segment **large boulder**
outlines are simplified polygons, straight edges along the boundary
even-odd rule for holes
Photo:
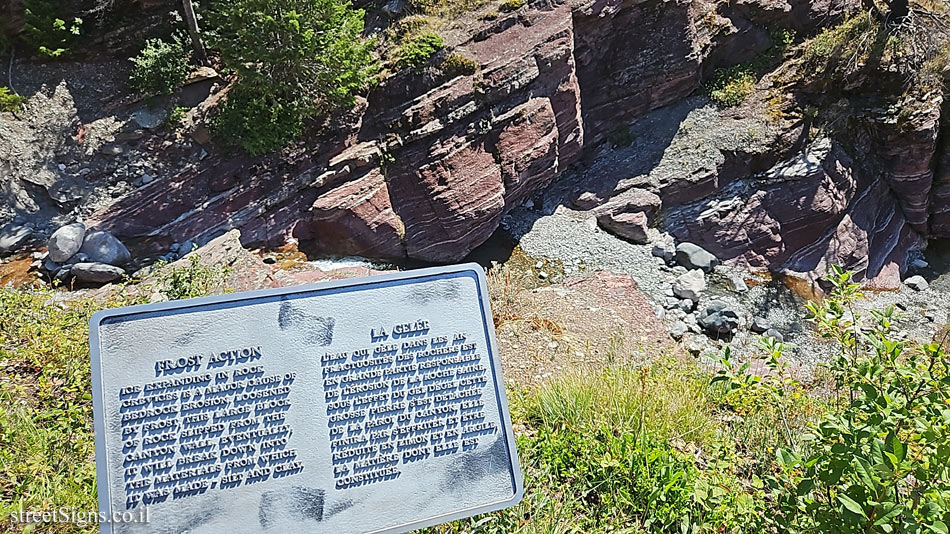
[[[636,212],[632,213],[608,213],[600,215],[597,219],[599,225],[608,231],[618,236],[637,244],[645,244],[649,241],[647,232],[648,226],[647,215],[643,212]]]
[[[121,268],[116,266],[103,263],[93,262],[85,262],[72,265],[70,273],[81,281],[93,283],[105,283],[115,281],[120,279],[125,275],[125,271]]]
[[[61,227],[53,233],[48,242],[49,258],[52,262],[61,263],[65,262],[79,251],[82,246],[86,232],[86,228],[84,224],[80,223],[74,223]]]
[[[90,261],[96,263],[103,263],[116,266],[125,265],[131,261],[131,254],[124,244],[109,232],[101,231],[94,231],[86,233],[80,252],[86,254]]]
[[[31,227],[9,223],[0,227],[0,255],[14,252],[28,240],[32,235],[33,231]]]
[[[705,277],[703,271],[698,269],[694,269],[678,277],[673,284],[673,294],[682,299],[688,299],[694,303],[699,301],[701,292],[705,290],[706,286]]]
[[[696,244],[684,242],[676,246],[675,259],[677,263],[689,269],[700,269],[707,273],[712,272],[713,269],[719,262],[715,256]]]
[[[740,325],[740,319],[738,313],[722,301],[714,301],[707,307],[703,316],[698,319],[698,324],[710,334],[717,335],[730,335],[736,331]]]
[[[646,215],[647,219],[652,220],[656,213],[661,209],[662,201],[658,195],[644,189],[636,188],[622,192],[614,197],[608,202],[597,208],[596,212],[598,215],[609,214],[615,215],[625,213],[642,212]]]

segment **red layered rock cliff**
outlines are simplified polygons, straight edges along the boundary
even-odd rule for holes
[[[711,43],[710,30],[697,28],[702,4],[670,0],[657,2],[599,2],[579,7],[568,5],[523,10],[482,26],[453,49],[481,65],[475,76],[460,76],[432,87],[432,78],[407,70],[394,74],[372,92],[357,124],[334,137],[301,147],[278,163],[240,161],[216,154],[196,167],[147,185],[94,216],[94,222],[125,238],[160,246],[189,238],[206,239],[228,228],[241,228],[244,241],[277,244],[292,236],[313,241],[328,252],[447,261],[460,259],[491,235],[503,214],[546,186],[558,173],[577,160],[583,148],[606,136],[618,125],[690,94],[699,86],[701,62]]]
[[[241,228],[244,244],[281,244],[291,237],[310,242],[327,253],[444,262],[459,260],[489,237],[507,212],[543,191],[553,180],[616,133],[658,108],[682,101],[717,67],[746,60],[770,46],[768,27],[786,27],[808,32],[841,19],[854,1],[745,1],[727,5],[679,0],[596,0],[579,4],[540,4],[476,26],[450,50],[477,61],[477,73],[447,79],[433,66],[425,74],[406,69],[391,75],[374,89],[353,119],[326,138],[310,141],[274,159],[249,161],[217,154],[176,175],[152,182],[97,214],[92,222],[157,253],[173,241],[205,240],[230,228]],[[756,152],[740,145],[714,152],[696,168],[673,169],[655,160],[648,179],[608,176],[591,160],[579,204],[591,209],[632,188],[643,188],[662,197],[663,225],[681,240],[694,241],[734,263],[800,274],[821,271],[830,263],[844,264],[891,286],[903,267],[908,251],[920,245],[921,236],[950,234],[950,161],[939,151],[942,98],[934,93],[916,114],[898,125],[871,114],[856,122],[844,138],[822,143],[800,154],[808,133],[802,121],[784,125],[773,146]]]

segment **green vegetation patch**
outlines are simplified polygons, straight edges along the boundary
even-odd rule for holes
[[[447,22],[454,18],[471,11],[491,0],[408,0],[407,3],[408,10],[412,13],[425,15],[440,19]]]
[[[190,52],[185,46],[181,38],[176,35],[168,42],[161,39],[148,39],[138,56],[130,59],[132,66],[130,77],[130,83],[138,92],[167,95],[172,93],[186,80],[192,69],[189,63]]]
[[[511,12],[521,8],[526,4],[526,0],[505,0],[499,7],[500,12]]]
[[[79,40],[83,23],[81,18],[68,15],[62,3],[51,0],[24,0],[24,31],[22,36],[23,40],[41,55],[51,58],[58,58],[67,53]]]
[[[472,75],[478,70],[479,64],[473,60],[456,53],[453,53],[446,56],[440,66],[440,70],[447,76],[451,78],[464,75]]]
[[[0,87],[0,111],[11,112],[18,111],[27,100],[26,98],[11,92],[7,87]]]
[[[188,265],[171,269],[161,277],[160,290],[169,300],[195,298],[212,294],[229,292],[224,284],[231,271],[230,267],[219,267],[202,264],[200,254],[192,253],[188,258]],[[160,263],[157,267],[161,267]]]
[[[300,103],[291,98],[283,98],[263,89],[238,84],[230,91],[226,100],[215,117],[212,124],[214,133],[227,144],[239,145],[250,154],[255,156],[270,153],[289,145],[303,133],[303,121],[306,111]]]
[[[841,58],[857,52],[863,37],[877,29],[877,25],[874,18],[865,13],[861,13],[848,19],[838,26],[823,29],[823,31],[806,44],[804,56],[805,64],[816,68],[823,69],[831,58]]]
[[[379,68],[373,54],[376,41],[362,39],[364,11],[351,9],[348,0],[236,0],[216,3],[209,16],[214,32],[213,44],[220,52],[223,65],[238,74],[238,81],[217,121],[217,132],[226,143],[239,144],[252,154],[263,154],[287,145],[300,136],[305,119],[352,108],[357,94],[366,88]]]
[[[400,66],[409,67],[418,70],[425,66],[432,57],[438,52],[444,48],[444,42],[441,36],[436,33],[430,31],[426,31],[413,37],[403,44],[398,53],[399,61]]]
[[[170,130],[176,130],[182,127],[185,118],[190,108],[183,106],[176,106],[169,111],[162,123],[162,126]]]
[[[735,107],[741,105],[745,100],[755,89],[756,77],[752,68],[745,65],[738,65],[730,67],[717,69],[713,78],[706,86],[706,92],[711,99],[722,107]]]

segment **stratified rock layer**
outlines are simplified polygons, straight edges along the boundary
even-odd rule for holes
[[[580,157],[583,147],[607,136],[616,126],[692,93],[700,83],[702,59],[721,29],[697,29],[695,22],[710,7],[679,0],[615,4],[599,1],[579,6],[564,4],[542,9],[524,9],[480,26],[471,38],[458,44],[453,51],[476,60],[480,66],[476,75],[442,79],[432,73],[422,76],[408,69],[394,74],[373,91],[354,126],[318,148],[297,151],[276,165],[211,157],[177,175],[150,183],[91,218],[91,222],[138,246],[157,250],[187,239],[206,240],[231,228],[241,228],[244,244],[279,244],[291,237],[314,241],[326,251],[381,257],[405,257],[438,262],[459,260],[493,233],[504,213],[530,199]],[[635,47],[636,53],[615,53]]]
[[[925,236],[950,236],[950,156],[946,156],[947,125],[941,126],[942,97],[936,93],[919,96],[917,110],[899,124],[862,110],[837,139],[809,142],[810,124],[802,118],[767,119],[773,94],[759,88],[755,113],[714,111],[702,97],[689,97],[718,67],[752,59],[772,44],[768,28],[794,28],[806,33],[841,20],[857,1],[743,0],[726,5],[682,0],[638,1],[588,0],[521,9],[490,22],[475,22],[471,36],[434,57],[424,75],[409,69],[393,73],[371,92],[348,123],[335,129],[335,137],[311,141],[272,160],[245,161],[216,155],[145,186],[90,219],[135,247],[164,251],[171,243],[194,239],[201,243],[232,228],[240,228],[243,244],[279,245],[292,238],[311,242],[327,253],[454,262],[488,239],[508,211],[534,199],[570,167],[574,195],[562,199],[574,208],[591,211],[607,228],[628,229],[636,222],[636,240],[642,241],[642,217],[684,241],[696,243],[726,262],[813,279],[831,264],[845,265],[883,287],[896,287],[908,254]],[[436,66],[449,51],[473,59],[480,66],[475,74],[446,78]],[[693,118],[706,116],[707,143],[683,143]],[[641,141],[627,129],[651,130],[650,141]],[[616,159],[608,166],[599,162],[605,151]],[[651,115],[663,112],[666,120],[653,121]]]

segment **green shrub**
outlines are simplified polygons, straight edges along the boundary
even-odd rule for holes
[[[67,16],[63,11],[62,3],[49,0],[24,0],[24,26],[23,39],[41,55],[51,58],[57,58],[68,52],[78,40],[83,22],[81,18]]]
[[[395,22],[387,31],[391,39],[397,40],[401,40],[408,36],[421,31],[430,23],[430,19],[424,15],[410,15]]]
[[[809,317],[818,335],[833,342],[837,352],[828,367],[836,395],[817,418],[801,429],[787,418],[798,384],[787,375],[782,357],[783,344],[766,342],[766,361],[772,372],[762,377],[748,371],[748,364],[738,367],[729,362],[728,351],[716,381],[729,383],[729,391],[765,392],[764,399],[782,415],[774,424],[781,429],[776,437],[775,470],[764,478],[769,494],[765,517],[774,532],[803,533],[943,533],[950,521],[950,356],[939,343],[916,345],[899,337],[895,324],[899,317],[893,306],[871,312],[868,318],[854,312],[853,302],[860,298],[859,285],[851,282],[851,274],[835,267],[829,278],[834,288],[821,303],[808,303]]]
[[[841,75],[841,71],[846,71],[854,65],[864,64],[864,60],[875,48],[882,49],[887,39],[891,37],[887,31],[882,31],[875,18],[865,13],[860,13],[835,27],[825,28],[805,45],[803,56],[803,68],[809,73],[826,74],[833,78]]]
[[[770,31],[770,36],[773,46],[777,48],[781,51],[785,51],[792,45],[793,45],[797,36],[797,32],[793,29],[783,28],[778,28]]]
[[[706,89],[707,93],[712,100],[723,107],[734,107],[742,104],[745,100],[755,89],[756,79],[752,69],[743,65],[737,65],[732,67],[717,69],[712,81],[707,84]]]
[[[364,11],[351,9],[348,0],[236,0],[216,3],[209,17],[214,31],[213,45],[220,51],[223,64],[238,74],[237,94],[232,95],[218,122],[238,129],[218,128],[219,133],[226,136],[226,141],[240,144],[255,154],[284,146],[300,135],[304,118],[353,107],[356,94],[366,87],[379,68],[373,54],[375,41],[362,39]],[[242,103],[248,105],[247,109],[238,106]],[[265,132],[254,132],[263,127]]]
[[[452,53],[445,57],[440,66],[440,70],[447,76],[451,78],[463,75],[471,75],[475,73],[479,66],[478,62],[456,53]]]
[[[443,19],[450,19],[471,11],[486,3],[491,0],[407,0],[407,6],[410,13],[423,14]]]
[[[491,11],[486,13],[480,17],[480,20],[487,21],[491,21],[496,20],[500,16],[498,12],[496,11]]]
[[[192,69],[188,62],[190,53],[178,36],[174,36],[170,43],[160,39],[148,39],[138,56],[130,59],[132,66],[130,77],[130,82],[137,91],[144,93],[171,94],[182,83],[186,80]]]
[[[522,7],[526,4],[526,0],[506,0],[499,6],[499,10],[503,12],[511,12],[516,10]]]
[[[239,145],[251,155],[260,155],[275,151],[291,143],[302,134],[305,111],[293,98],[284,99],[268,91],[248,86],[239,82],[229,93],[226,101],[220,109],[213,122],[214,133],[227,143]]]
[[[820,34],[811,40],[805,47],[805,55],[806,63],[810,63],[819,58],[828,58],[832,56],[853,44],[852,40],[873,29],[873,19],[865,13],[861,13],[845,21],[837,26],[823,29]]]
[[[407,6],[411,13],[436,14],[448,4],[450,0],[407,0]]]
[[[587,505],[583,516],[578,517],[579,525],[602,532],[607,525],[630,525],[641,524],[656,532],[672,531],[689,512],[692,505],[693,487],[697,478],[697,470],[687,455],[679,454],[665,445],[623,430],[601,427],[582,432],[542,429],[534,443],[538,460],[555,479],[572,481],[571,494]]]
[[[200,297],[214,293],[227,292],[223,285],[225,280],[231,271],[228,267],[218,267],[201,264],[201,256],[197,253],[192,253],[188,258],[190,263],[186,266],[172,269],[162,276],[160,290],[169,300],[175,300]]]
[[[808,305],[810,317],[820,335],[834,342],[839,349],[830,366],[842,407],[827,414],[802,438],[803,447],[779,449],[777,457],[781,470],[775,482],[781,513],[774,517],[779,528],[796,531],[888,533],[895,532],[946,532],[950,523],[950,356],[941,344],[931,343],[917,346],[900,338],[895,325],[898,315],[893,306],[871,313],[868,319],[854,313],[852,303],[860,297],[859,286],[851,281],[851,274],[836,268],[830,277],[834,287],[829,299]]]
[[[424,32],[412,38],[401,46],[398,54],[400,66],[409,67],[419,70],[429,61],[429,59],[444,47],[443,39],[437,34],[433,32]]]
[[[0,87],[0,111],[11,112],[18,111],[27,100],[26,98],[14,93],[11,93],[7,87]]]

